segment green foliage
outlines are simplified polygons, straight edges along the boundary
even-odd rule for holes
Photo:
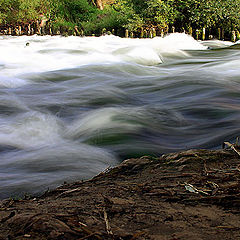
[[[92,17],[92,18],[87,21],[82,22],[80,26],[83,28],[86,35],[96,34],[99,35],[101,34],[103,29],[106,29],[106,31],[110,31],[113,29],[118,30],[120,29],[127,24],[128,19],[126,15],[122,14],[110,7],[107,7],[102,11],[99,10],[97,15],[93,16]]]
[[[79,23],[87,20],[96,14],[98,11],[95,7],[89,4],[87,0],[61,0],[55,1],[57,0],[51,0],[51,5],[50,14],[52,19],[63,18],[67,21],[70,22]]]
[[[57,17],[59,18],[56,18],[54,22],[52,22],[52,31],[53,29],[54,33],[57,33],[57,31],[65,32],[69,34],[70,35],[71,35],[75,32],[74,31],[75,24],[71,22],[66,21],[64,18]]]
[[[48,5],[48,1],[46,0],[0,0],[0,23],[5,24],[9,24],[24,23],[26,22],[35,20],[39,18],[39,13],[40,15],[41,11],[45,12]]]
[[[34,21],[40,18],[40,14],[44,14],[50,21],[54,28],[65,28],[72,31],[76,25],[84,29],[86,34],[101,34],[103,28],[110,32],[112,29],[119,30],[126,28],[130,31],[136,31],[140,28],[147,28],[154,27],[157,29],[166,28],[170,25],[174,25],[178,31],[183,28],[188,29],[191,27],[195,29],[200,29],[204,27],[217,31],[217,28],[223,28],[229,32],[240,27],[240,0],[148,0],[117,0],[111,5],[105,6],[104,10],[100,10],[93,4],[95,0],[0,0],[0,25],[26,23],[30,21]]]
[[[153,0],[131,0],[133,4],[134,9],[137,14],[139,14],[144,21],[146,25],[152,25],[156,26],[165,27],[168,22],[168,17],[172,10],[170,4],[169,6],[169,1]]]
[[[19,0],[19,7],[18,11],[17,20],[18,22],[22,22],[26,21],[33,20],[37,19],[39,17],[39,13],[44,12],[46,11],[45,7],[47,3],[47,1],[39,0]]]
[[[136,31],[136,30],[144,25],[144,22],[141,16],[137,13],[136,12],[134,8],[134,3],[133,5],[132,1],[126,0],[117,0],[113,6],[113,9],[120,14],[125,17],[126,20],[124,25],[123,26],[123,27],[128,29],[131,31]]]
[[[118,0],[114,8],[128,16],[128,22],[127,26],[129,30],[134,30],[140,27],[148,27],[152,26],[161,28],[166,26],[174,21],[174,17],[175,15],[172,2],[174,1],[172,0]]]
[[[2,24],[6,24],[7,22],[11,22],[15,20],[15,16],[17,15],[18,11],[17,11],[19,3],[18,1],[8,0],[0,0],[0,23]]]
[[[187,28],[190,26],[197,28],[207,27],[208,28],[213,28],[217,29],[219,27],[223,27],[229,29],[239,27],[240,7],[240,0],[222,0],[218,1],[214,0],[201,0],[203,1],[195,0],[175,0],[174,5],[174,9],[176,10],[177,14],[175,21],[177,26]]]
[[[73,30],[76,25],[80,25],[82,22],[92,18],[97,14],[98,10],[94,6],[89,4],[87,0],[51,0],[50,3],[50,7],[48,12],[53,28],[59,30],[61,29],[68,32],[73,32]]]

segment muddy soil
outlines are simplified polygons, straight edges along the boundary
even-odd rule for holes
[[[7,200],[0,202],[0,239],[35,239],[85,239],[100,240],[117,239],[130,240],[137,239],[182,240],[195,239],[214,240],[240,239],[240,158],[235,152],[228,150],[211,151],[207,150],[190,150],[183,152],[164,155],[158,159],[146,156],[136,159],[130,159],[125,161],[117,167],[109,169],[90,180],[62,186],[37,198],[21,200]]]

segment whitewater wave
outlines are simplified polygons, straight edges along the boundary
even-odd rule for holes
[[[185,50],[204,50],[208,48],[201,43],[195,40],[192,37],[182,33],[174,33],[163,38],[159,37],[152,39],[129,39],[113,36],[91,37],[80,37],[40,36],[5,37],[1,40],[0,51],[1,52],[0,59],[1,66],[0,73],[2,76],[15,77],[25,73],[36,72],[44,72],[77,67],[86,65],[99,64],[111,64],[115,63],[128,62],[142,65],[153,66],[160,64],[168,60],[166,57],[188,57],[189,55]],[[21,86],[20,79],[14,84],[1,83],[9,87],[16,87]],[[29,43],[28,47],[25,43]]]

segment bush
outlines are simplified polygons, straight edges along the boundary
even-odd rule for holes
[[[74,31],[75,24],[71,22],[69,22],[62,18],[56,18],[55,21],[54,21],[51,23],[53,32],[54,33],[56,34],[58,30],[59,31],[61,32],[68,33],[70,35],[71,35],[75,32]]]
[[[120,30],[126,25],[128,20],[127,18],[128,17],[123,14],[118,12],[112,8],[111,7],[107,7],[102,11],[99,10],[97,15],[93,16],[92,17],[92,18],[87,21],[82,22],[80,26],[84,29],[85,34],[88,35],[94,34],[101,35],[103,29],[106,29],[106,31],[112,31],[112,29],[115,29],[115,31],[119,31]]]

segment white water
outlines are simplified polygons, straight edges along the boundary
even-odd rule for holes
[[[116,165],[121,159],[132,156],[151,153],[157,155],[168,152],[198,147],[218,147],[223,140],[233,140],[239,133],[238,121],[239,115],[240,54],[238,46],[229,42],[211,41],[200,42],[184,34],[175,33],[164,38],[144,39],[123,39],[115,36],[91,37],[82,38],[78,37],[42,36],[0,37],[0,198],[15,196],[24,192],[37,193],[56,186],[64,182],[89,178],[110,166]]]
[[[9,76],[14,76],[25,73],[34,72],[43,72],[63,69],[77,67],[92,64],[105,64],[129,62],[153,66],[161,63],[165,56],[171,55],[181,57],[187,56],[187,53],[181,50],[203,50],[208,48],[195,41],[187,35],[176,33],[163,38],[145,39],[124,39],[116,36],[90,37],[81,38],[79,37],[68,37],[68,38],[57,36],[54,37],[50,36],[33,36],[29,37],[25,36],[19,37],[2,37],[1,41],[0,50],[1,54],[0,59],[0,65],[5,66],[0,72],[4,77]],[[17,86],[13,82],[13,87]],[[29,42],[29,46],[25,45]],[[19,84],[20,80],[16,83]]]

